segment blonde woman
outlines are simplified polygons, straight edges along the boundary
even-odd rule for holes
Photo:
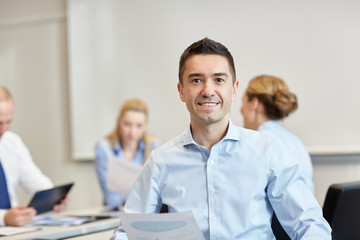
[[[301,171],[305,177],[306,183],[314,194],[314,186],[312,180],[313,169],[310,156],[301,140],[288,130],[281,126],[279,120],[282,120],[297,109],[298,104],[296,95],[290,91],[285,81],[278,77],[267,75],[261,75],[254,78],[250,81],[242,99],[242,105],[240,111],[243,116],[245,128],[261,131],[267,131],[281,140],[290,151],[298,163]]]
[[[137,164],[142,165],[151,151],[161,145],[161,141],[155,137],[148,134],[147,133],[148,110],[146,105],[141,99],[129,99],[121,106],[120,111],[114,131],[96,143],[95,154],[96,152],[95,166],[99,182],[102,190],[104,201],[104,205],[111,209],[117,210],[119,206],[125,203],[126,196],[120,193],[111,190],[107,188],[108,170],[108,163],[110,158],[115,156],[120,161],[130,161]]]

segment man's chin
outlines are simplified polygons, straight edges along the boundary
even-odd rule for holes
[[[221,120],[220,118],[213,116],[205,116],[207,117],[203,117],[201,120],[203,123],[208,124],[212,124],[220,122]]]

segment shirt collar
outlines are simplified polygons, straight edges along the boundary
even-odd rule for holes
[[[229,123],[227,132],[225,136],[220,141],[230,140],[234,140],[237,141],[240,139],[238,135],[234,125],[230,119],[229,118]],[[191,129],[191,125],[189,125],[189,127],[187,131],[186,132],[183,144],[184,146],[194,144],[194,145],[198,145],[194,140],[192,136]]]
[[[279,121],[275,120],[269,120],[265,122],[259,126],[257,130],[260,131],[271,129],[278,128],[280,125]]]

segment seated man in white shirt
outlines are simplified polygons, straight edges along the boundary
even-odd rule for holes
[[[33,161],[29,151],[19,136],[14,133],[9,131],[13,117],[13,101],[11,95],[5,87],[0,86],[0,172],[0,184],[2,178],[3,186],[0,186],[0,226],[20,226],[31,222],[36,213],[35,208],[25,206],[27,205],[18,206],[18,201],[16,193],[18,185],[21,185],[29,195],[33,195],[37,191],[47,189],[53,187],[53,184],[49,178],[43,174]],[[66,206],[67,199],[65,199],[59,204],[54,207],[54,211],[59,211],[65,208]]]

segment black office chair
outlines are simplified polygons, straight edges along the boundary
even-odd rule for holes
[[[325,198],[323,209],[323,215],[330,225],[332,229],[332,240],[355,240],[360,239],[360,181],[356,182],[352,182],[337,184],[332,184],[329,188]]]
[[[277,240],[291,240],[291,239],[285,231],[277,218],[275,213],[273,213],[272,221],[271,226],[273,232],[276,239]]]
[[[168,213],[168,206],[165,204],[163,204],[160,210],[160,213]]]

